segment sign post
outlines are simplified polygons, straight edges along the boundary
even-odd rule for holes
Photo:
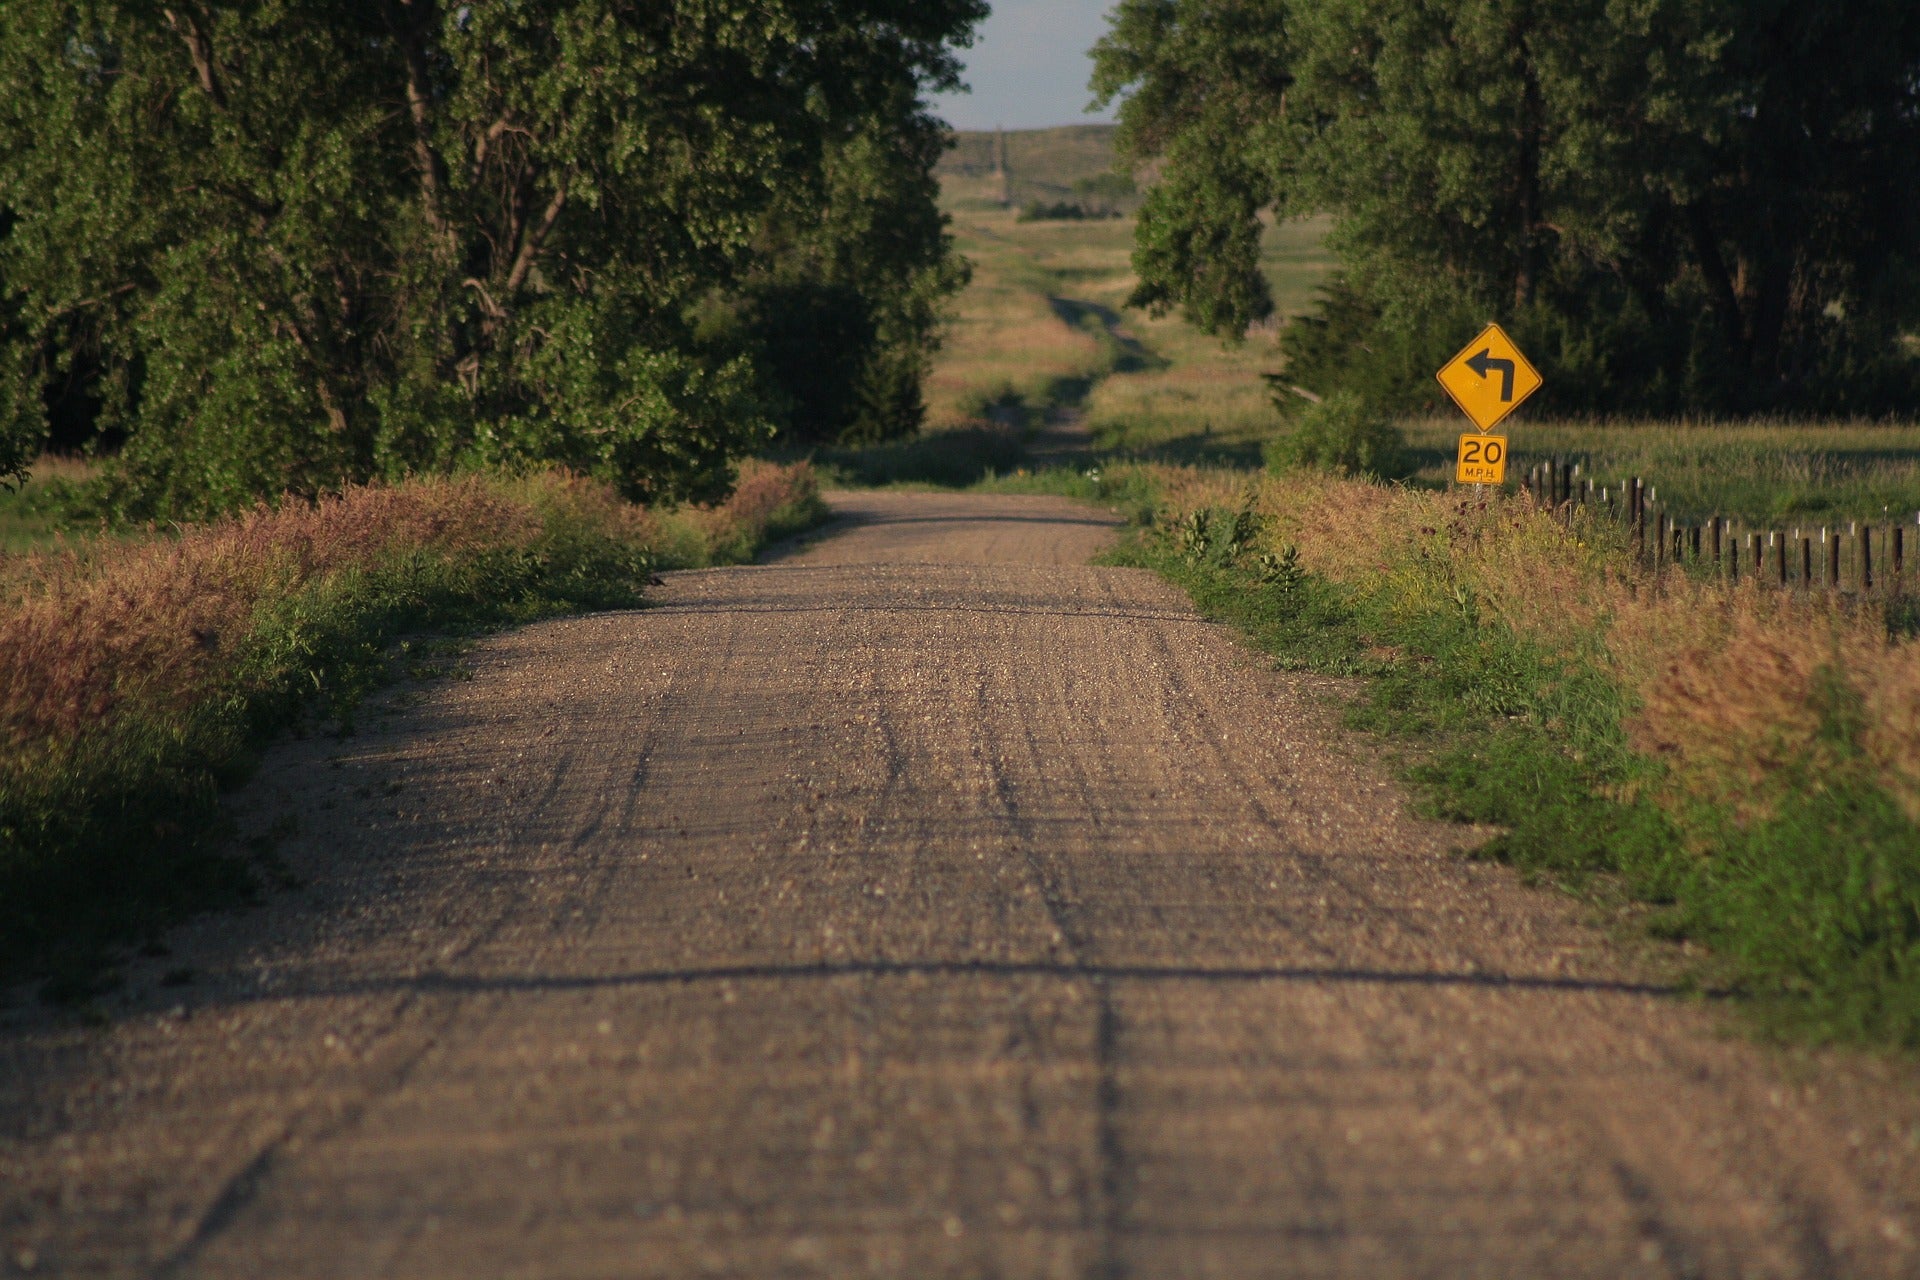
[[[1493,323],[1437,371],[1437,380],[1476,427],[1477,434],[1463,434],[1459,439],[1455,481],[1465,484],[1503,484],[1509,445],[1506,436],[1490,434],[1494,428],[1540,387],[1544,381],[1500,326]]]

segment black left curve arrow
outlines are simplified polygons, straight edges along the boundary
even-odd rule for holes
[[[1467,362],[1468,367],[1485,380],[1494,369],[1500,370],[1502,378],[1500,399],[1504,402],[1512,402],[1515,367],[1514,361],[1492,357],[1490,347],[1469,358]]]

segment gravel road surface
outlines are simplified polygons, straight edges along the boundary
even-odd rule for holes
[[[1042,497],[839,494],[840,530],[765,565],[673,575],[648,610],[551,622],[488,639],[463,661],[467,676],[391,692],[352,735],[278,747],[235,806],[243,835],[275,830],[302,887],[178,931],[90,1021],[16,1000],[0,1014],[0,1276],[399,1277],[1851,1277],[1920,1275],[1920,1075],[1910,1063],[1771,1050],[1729,1035],[1721,1011],[1664,991],[1558,896],[1454,855],[1464,833],[1414,820],[1368,745],[1338,729],[1339,685],[1272,672],[1152,575],[1086,563],[1113,534],[1108,515]]]

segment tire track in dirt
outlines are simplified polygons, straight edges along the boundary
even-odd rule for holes
[[[1839,1054],[1784,1054],[1723,1036],[1714,1010],[1671,996],[1580,923],[1578,906],[1448,852],[1459,832],[1409,819],[1398,791],[1338,722],[1336,684],[1271,672],[1149,574],[1086,564],[1111,533],[1110,517],[1051,499],[957,495],[840,495],[841,527],[762,566],[672,576],[652,609],[533,626],[480,644],[463,679],[395,693],[355,738],[286,743],[235,804],[244,831],[298,818],[283,854],[307,888],[179,931],[96,1028],[17,1004],[0,1020],[0,1274],[334,1277],[543,1276],[1905,1276],[1919,1274],[1920,1109],[1912,1066]]]

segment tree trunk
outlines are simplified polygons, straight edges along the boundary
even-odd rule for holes
[[[1532,304],[1537,287],[1540,247],[1539,239],[1543,217],[1540,171],[1544,132],[1544,104],[1524,33],[1515,36],[1522,81],[1521,118],[1519,124],[1516,168],[1519,226],[1519,236],[1514,295],[1516,310]]]
[[[406,76],[405,89],[413,138],[414,161],[420,183],[423,213],[436,238],[451,252],[456,248],[455,234],[445,208],[445,194],[448,185],[444,160],[432,140],[431,87],[422,36],[425,26],[434,19],[432,0],[390,0],[386,8],[387,21],[403,54]]]
[[[1696,259],[1703,273],[1730,348],[1744,364],[1751,356],[1738,292],[1722,255],[1712,216],[1701,199],[1686,205],[1687,221]]]

